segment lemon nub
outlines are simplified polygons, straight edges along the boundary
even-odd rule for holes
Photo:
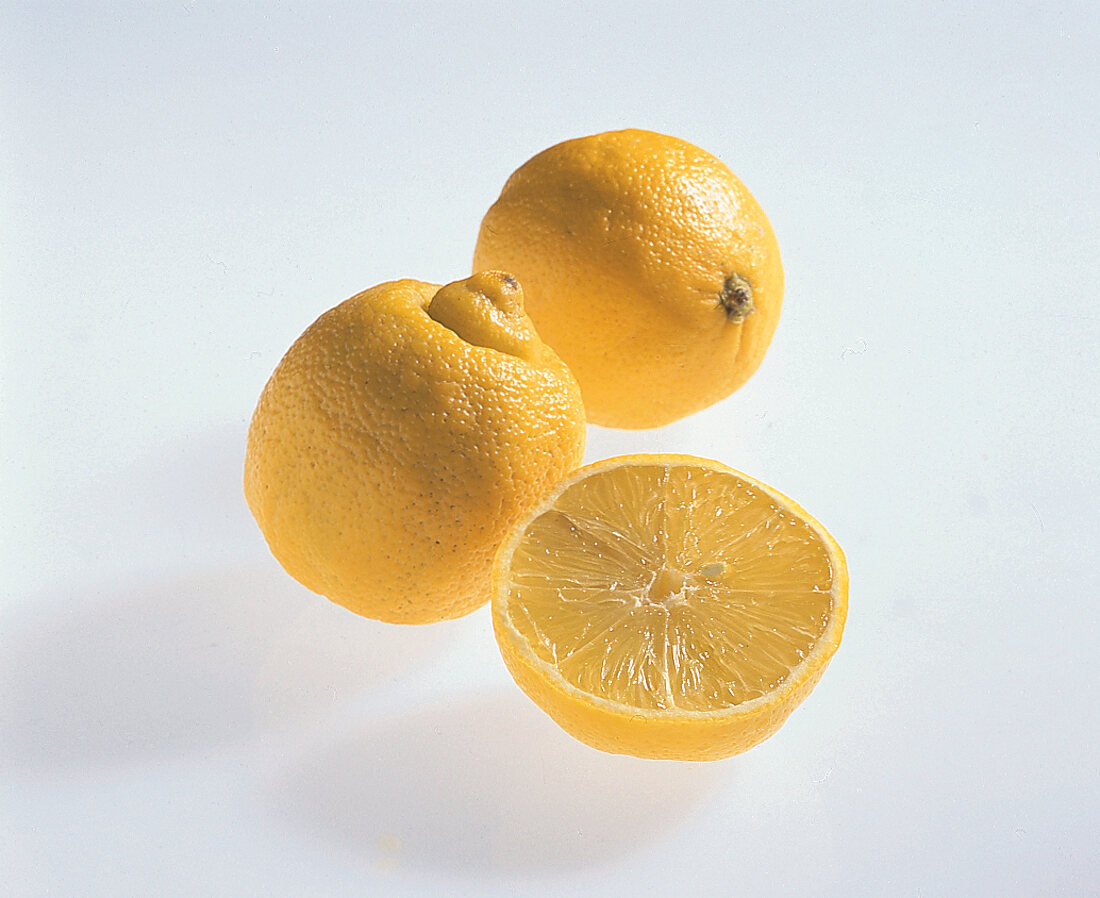
[[[538,338],[525,315],[523,292],[519,283],[512,275],[499,271],[485,271],[476,274],[465,280],[454,282],[443,287],[432,297],[426,308],[428,316],[453,332],[470,345],[491,349],[533,361],[539,357]]]
[[[827,545],[808,522],[785,509],[770,495],[731,473],[667,464],[609,469],[568,486],[548,510],[531,521],[513,553],[508,605],[510,621],[541,660],[577,689],[627,706],[649,710],[712,711],[734,707],[774,691],[808,655],[829,624],[834,574]]]

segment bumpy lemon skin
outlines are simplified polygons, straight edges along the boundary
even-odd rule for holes
[[[513,272],[525,285],[528,312],[543,339],[568,363],[580,384],[591,424],[634,429],[662,426],[714,404],[742,386],[759,367],[776,329],[783,301],[784,277],[777,240],[767,216],[742,182],[717,157],[685,141],[650,131],[627,129],[564,141],[536,155],[513,173],[482,221],[474,255],[474,269],[500,268]],[[739,304],[737,286],[747,284],[751,292],[751,310]]]
[[[747,751],[774,735],[817,685],[839,647],[847,619],[849,580],[847,561],[842,549],[825,529],[799,505],[770,486],[716,461],[687,455],[662,453],[627,455],[591,463],[570,474],[515,526],[501,545],[494,563],[492,611],[494,632],[506,668],[526,695],[566,732],[583,743],[604,752],[658,760],[705,761],[725,759]],[[572,484],[600,470],[631,464],[699,464],[734,475],[775,498],[788,510],[813,525],[829,548],[833,574],[833,592],[837,598],[826,629],[805,661],[774,692],[730,709],[710,712],[644,711],[606,700],[576,688],[539,659],[508,621],[508,595],[511,587],[510,560],[529,522],[552,507],[557,498]]]
[[[262,392],[248,433],[244,485],[247,502],[276,559],[300,583],[361,615],[394,623],[428,623],[465,615],[488,601],[492,559],[501,539],[517,518],[584,458],[585,424],[580,391],[565,365],[536,338],[525,343],[523,357],[466,341],[426,311],[440,286],[412,280],[384,283],[349,299],[321,316],[289,349]],[[520,304],[512,330],[533,333]]]

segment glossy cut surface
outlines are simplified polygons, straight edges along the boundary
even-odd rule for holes
[[[597,746],[652,756],[650,747],[630,742],[647,734],[618,731],[617,722],[651,720],[654,736],[674,725],[708,757],[743,749],[769,734],[762,721],[777,725],[810,689],[838,645],[846,611],[847,575],[842,552],[821,526],[794,503],[764,485],[716,463],[680,456],[637,456],[595,464],[583,470],[539,509],[498,559],[497,621],[514,673],[537,702],[555,692],[575,707],[587,706],[607,727]]]

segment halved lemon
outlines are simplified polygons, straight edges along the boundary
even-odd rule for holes
[[[847,610],[848,577],[844,555],[834,539],[797,504],[770,487],[714,461],[689,456],[663,454],[616,457],[581,468],[563,482],[512,530],[496,556],[493,579],[493,625],[505,664],[521,688],[568,733],[599,750],[648,758],[706,760],[728,757],[751,748],[773,734],[816,685],[840,643]]]

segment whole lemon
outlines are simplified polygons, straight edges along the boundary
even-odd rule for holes
[[[291,347],[262,391],[248,434],[244,484],[246,499],[276,559],[300,583],[359,614],[389,622],[426,623],[467,614],[488,600],[493,556],[504,534],[533,503],[583,459],[585,420],[579,388],[567,367],[539,338],[526,315],[522,288],[512,276],[493,270],[443,287],[410,279],[384,283],[351,298],[322,315]]]
[[[681,139],[643,130],[621,130],[566,141],[539,153],[513,173],[482,222],[474,256],[474,269],[499,268],[512,272],[524,284],[528,312],[540,335],[572,369],[581,387],[589,422],[613,427],[636,428],[660,426],[712,405],[741,386],[758,369],[775,330],[782,305],[784,277],[776,238],[765,214],[741,181],[717,157]]]

